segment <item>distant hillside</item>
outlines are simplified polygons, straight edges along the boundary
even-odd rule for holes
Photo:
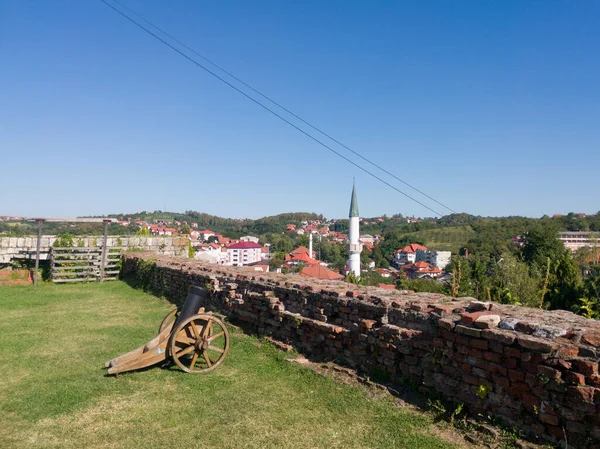
[[[193,223],[197,223],[199,228],[204,229],[208,228],[215,232],[221,233],[227,237],[236,238],[246,234],[259,235],[271,232],[276,233],[285,232],[287,224],[294,224],[298,226],[304,220],[323,220],[324,217],[315,213],[305,212],[282,213],[278,215],[265,217],[257,219],[239,219],[225,218],[195,211],[187,211],[183,213],[179,213],[156,211],[152,212],[142,211],[143,212],[128,214],[112,214],[108,217],[121,219],[129,218],[134,221],[139,219],[150,222],[156,221],[172,221],[187,222],[189,226]]]
[[[446,227],[435,229],[430,229],[407,234],[408,236],[413,237],[418,240],[424,241],[429,249],[445,251],[451,251],[455,254],[458,253],[459,249],[464,247],[470,239],[474,238],[476,233],[471,226],[460,226],[458,227]]]

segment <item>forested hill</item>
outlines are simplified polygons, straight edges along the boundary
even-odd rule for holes
[[[527,217],[482,217],[462,213],[445,216],[437,220],[432,218],[408,219],[400,215],[366,218],[361,219],[361,233],[384,235],[391,233],[411,234],[431,244],[435,242],[441,245],[439,249],[457,249],[475,238],[481,244],[522,235],[537,226],[550,227],[557,231],[589,231],[600,232],[600,213],[582,216],[572,213],[558,217],[531,218]],[[226,218],[195,211],[187,211],[183,213],[156,211],[112,214],[107,217],[123,220],[130,219],[133,223],[129,228],[114,224],[109,228],[112,235],[120,234],[124,235],[135,233],[138,228],[134,223],[139,219],[150,223],[159,222],[177,222],[197,223],[199,230],[208,229],[232,238],[236,238],[246,234],[259,235],[286,232],[286,224],[300,225],[302,221],[320,220],[324,223],[328,221],[320,214],[305,212],[284,213],[257,219],[240,219]],[[50,234],[70,233],[76,235],[98,235],[102,233],[102,224],[45,223],[44,232]],[[35,227],[32,223],[24,222],[0,223],[0,234],[17,236],[35,234]],[[337,220],[329,229],[337,231],[346,231],[347,220]]]

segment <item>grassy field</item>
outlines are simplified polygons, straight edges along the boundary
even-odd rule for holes
[[[460,248],[464,247],[468,240],[475,236],[475,232],[472,228],[467,226],[468,227],[450,227],[435,229],[424,230],[409,234],[425,241],[427,248],[442,251],[448,250],[456,254]]]
[[[171,306],[159,299],[130,287],[123,282],[102,284],[74,285],[41,285],[37,287],[0,287],[0,366],[3,372],[0,387],[0,446],[14,448],[166,447],[259,448],[279,447],[334,448],[446,448],[459,446],[424,414],[393,405],[391,398],[373,396],[366,388],[341,384],[288,361],[270,345],[238,332],[233,332],[230,353],[221,367],[209,374],[186,374],[175,367],[150,369],[116,377],[105,377],[104,362],[149,340],[156,331],[161,319]]]

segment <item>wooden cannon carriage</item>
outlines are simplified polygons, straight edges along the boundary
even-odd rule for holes
[[[105,363],[105,367],[108,368],[108,374],[116,374],[148,367],[166,361],[170,357],[184,371],[190,373],[198,373],[212,371],[223,362],[229,348],[229,335],[225,324],[210,312],[205,312],[202,303],[202,298],[206,296],[206,291],[198,287],[191,287],[182,307],[173,310],[167,314],[160,324],[158,334],[149,342],[130,352],[122,355]]]

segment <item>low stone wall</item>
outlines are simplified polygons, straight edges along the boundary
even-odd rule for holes
[[[279,275],[159,257],[152,272],[142,262],[150,257],[139,253],[125,256],[123,271],[124,276],[144,276],[156,293],[163,294],[177,303],[184,299],[190,285],[204,286],[211,293],[206,305],[246,322],[259,332],[294,346],[309,357],[332,359],[367,372],[385,374],[393,381],[412,385],[424,394],[438,394],[449,400],[464,404],[471,413],[494,417],[527,433],[555,443],[567,438],[570,447],[600,447],[600,378],[598,371],[600,348],[600,323],[563,311],[544,311],[514,306],[482,303],[470,298],[452,298],[437,294],[413,293],[355,286],[343,282],[312,280],[294,275]]]
[[[136,236],[126,237],[109,236],[107,239],[107,247],[121,247],[125,249],[136,249],[146,251],[151,251],[161,255],[187,257],[188,251],[188,239],[180,237],[140,237]],[[9,263],[15,259],[35,259],[37,241],[37,237],[0,237],[0,263]],[[43,236],[41,240],[41,246],[40,257],[42,261],[48,258],[49,250],[58,236]],[[84,247],[102,246],[103,240],[103,236],[90,237],[74,237],[74,241],[76,245],[81,241]]]

